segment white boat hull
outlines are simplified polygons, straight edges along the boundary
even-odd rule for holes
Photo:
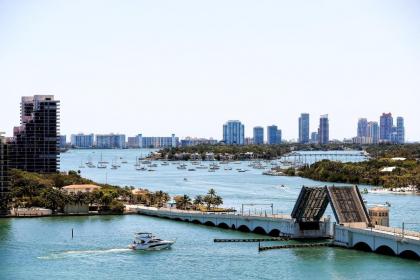
[[[135,244],[133,243],[129,245],[129,248],[133,250],[139,250],[152,251],[166,249],[170,248],[175,242],[176,241],[164,241],[157,244],[143,244],[137,243]]]

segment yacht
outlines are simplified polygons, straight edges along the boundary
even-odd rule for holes
[[[101,163],[97,165],[97,168],[104,169],[105,169],[108,167],[104,164]]]
[[[158,238],[154,235],[151,233],[136,233],[133,241],[129,246],[130,249],[135,250],[158,250],[170,248],[175,242],[175,240],[163,240]]]

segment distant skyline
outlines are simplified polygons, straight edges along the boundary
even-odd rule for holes
[[[370,121],[379,121],[380,114],[391,112],[395,123],[397,115],[404,117],[407,141],[420,141],[420,78],[420,1],[247,1],[98,1],[24,1],[0,0],[0,130],[11,136],[13,126],[19,125],[19,109],[21,97],[39,94],[52,94],[61,101],[61,133],[69,135],[73,133],[123,133],[129,136],[141,133],[146,136],[169,136],[172,132],[181,137],[189,136],[222,139],[222,127],[225,121],[239,119],[245,126],[245,137],[252,137],[254,126],[266,127],[273,124],[282,130],[283,139],[298,139],[298,118],[302,112],[310,113],[310,132],[317,131],[321,114],[328,114],[330,139],[350,138],[356,136],[358,118],[366,118]]]

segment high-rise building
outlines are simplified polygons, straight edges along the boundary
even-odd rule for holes
[[[370,138],[371,144],[378,144],[379,142],[379,127],[378,122],[376,122],[370,121],[372,122],[368,122],[367,129],[367,137]]]
[[[174,136],[176,135],[174,134],[173,134],[169,137],[145,137],[141,134],[137,136],[140,149],[141,148],[164,148],[177,147],[179,144],[179,138]]]
[[[14,128],[14,136],[8,141],[9,163],[9,167],[31,172],[46,173],[53,173],[58,172],[59,168],[59,101],[54,99],[54,95],[36,95],[29,97],[22,97],[21,106],[21,125]]]
[[[397,143],[401,144],[405,143],[405,132],[404,121],[403,117],[397,117],[397,124],[396,128],[397,138]]]
[[[277,134],[278,128],[276,125],[272,125],[267,127],[267,144],[271,145],[278,144],[277,138]]]
[[[7,147],[5,138],[0,131],[0,215],[4,215],[7,214],[7,196],[9,192],[9,187],[8,168]]]
[[[253,128],[253,144],[257,145],[261,145],[264,144],[264,128],[260,126],[258,126]]]
[[[368,135],[368,122],[366,118],[361,118],[358,120],[357,131],[357,137],[367,137]]]
[[[214,145],[218,144],[218,140],[212,138],[208,139],[204,138],[197,138],[187,137],[184,139],[180,140],[180,145],[183,147],[193,146],[202,145]]]
[[[244,141],[244,145],[253,145],[254,143],[254,138],[252,137],[245,137]]]
[[[72,147],[77,148],[82,148],[80,149],[88,148],[92,148],[94,145],[94,134],[89,134],[85,135],[85,134],[80,133],[78,134],[72,134],[71,137],[71,143]]]
[[[66,135],[60,135],[59,138],[59,147],[61,148],[65,148],[67,144],[66,140],[67,141]]]
[[[276,135],[276,144],[281,144],[282,142],[282,130],[280,129],[278,129]]]
[[[136,136],[132,137],[127,137],[127,148],[139,148],[140,146],[139,142],[139,138]]]
[[[317,143],[319,142],[318,137],[318,133],[316,132],[312,132],[311,134],[311,138],[310,142],[313,143]]]
[[[309,137],[310,125],[309,114],[307,113],[302,113],[300,117],[299,118],[299,140],[298,138],[299,143],[304,144],[309,143]]]
[[[225,144],[232,145],[244,145],[244,126],[240,121],[236,120],[231,120],[229,121],[223,125],[223,141]]]
[[[318,134],[319,144],[328,144],[329,142],[329,121],[327,113],[326,115],[321,115],[320,118],[319,129]]]
[[[96,147],[100,149],[121,149],[125,148],[126,136],[123,134],[116,134],[110,133],[112,134],[100,134],[96,135]]]
[[[380,141],[383,142],[391,142],[391,138],[393,123],[393,118],[391,113],[385,114],[387,113],[383,113],[381,117],[380,115]]]

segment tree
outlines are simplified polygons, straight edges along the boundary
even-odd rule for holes
[[[125,208],[124,204],[123,203],[119,201],[113,200],[110,205],[110,210],[114,213],[123,213]]]
[[[193,203],[196,206],[200,206],[204,204],[204,199],[202,195],[197,195],[194,200]]]
[[[67,199],[67,195],[65,194],[60,190],[53,188],[46,188],[48,189],[44,189],[41,193],[41,197],[43,201],[45,207],[52,210],[54,212],[55,212],[60,209],[61,210],[63,210]]]
[[[206,203],[208,211],[214,204],[216,195],[217,197],[216,191],[212,188],[208,191],[207,195],[204,196],[203,201]]]
[[[183,196],[177,196],[175,197],[176,205],[178,209],[182,209],[184,210],[191,205],[191,199],[188,195],[184,194]]]

